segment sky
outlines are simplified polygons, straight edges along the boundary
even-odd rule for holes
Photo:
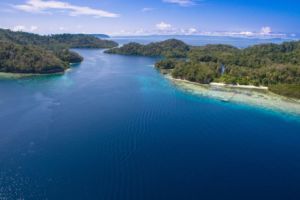
[[[228,35],[251,36],[273,36],[277,37],[294,36],[294,34],[300,33],[300,0],[1,0],[0,5],[0,27],[10,29],[16,31],[24,31],[42,34],[65,33],[103,33],[111,35],[140,35],[163,34],[195,35],[199,34],[210,35]]]

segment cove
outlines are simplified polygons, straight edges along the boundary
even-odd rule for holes
[[[37,76],[14,79],[8,78],[0,79],[0,199],[63,199],[146,200],[187,199],[191,200],[206,199],[292,199],[300,196],[299,190],[300,184],[300,126],[299,117],[243,104],[226,103],[210,98],[199,96],[177,87],[153,68],[155,58],[117,56],[104,54],[102,50],[77,50],[85,59],[83,63],[72,67],[72,70],[63,75]]]

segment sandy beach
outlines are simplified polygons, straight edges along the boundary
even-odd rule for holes
[[[178,87],[198,95],[218,99],[224,102],[232,102],[253,105],[280,112],[289,113],[291,114],[300,115],[300,100],[292,99],[277,95],[269,91],[267,87],[246,86],[242,85],[229,85],[221,83],[212,83],[208,85],[195,83],[185,80],[175,79],[168,75],[167,74],[166,78],[167,78]]]
[[[268,90],[268,87],[261,86],[247,85],[242,85],[236,84],[238,85],[229,84],[221,83],[213,82],[208,85],[213,86],[219,86],[231,88],[247,89],[263,90]]]

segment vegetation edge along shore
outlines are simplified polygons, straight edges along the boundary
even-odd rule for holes
[[[163,73],[169,74],[174,78],[181,79],[203,84],[209,84],[213,82],[236,85],[249,85],[267,87],[271,91],[277,94],[292,98],[300,99],[300,41],[285,42],[281,44],[265,44],[255,45],[244,49],[240,49],[229,45],[222,45],[190,46],[179,40],[171,39],[160,42],[155,42],[145,45],[133,42],[117,48],[118,44],[113,41],[100,39],[92,35],[76,34],[66,34],[43,36],[35,34],[22,32],[15,32],[8,30],[0,29],[0,72],[10,73],[31,74],[45,74],[62,73],[70,67],[70,63],[80,63],[84,58],[70,49],[75,48],[106,48],[105,53],[115,54],[159,57],[161,58],[154,66]]]
[[[285,42],[281,44],[265,44],[255,45],[244,49],[240,49],[230,45],[222,45],[190,46],[179,40],[172,39],[161,42],[152,43],[145,45],[134,43],[130,43],[118,48],[113,48],[105,51],[105,53],[127,55],[153,56],[162,58],[154,66],[165,74],[169,74],[174,78],[181,79],[203,84],[208,84],[215,82],[236,85],[249,85],[267,87],[270,91],[280,95],[292,98],[300,99],[300,41]]]
[[[92,35],[76,34],[64,34],[43,36],[35,34],[23,32],[15,32],[8,30],[0,29],[0,72],[28,74],[45,74],[62,73],[70,67],[71,63],[82,63],[83,57],[69,49],[76,48],[112,48],[118,46],[116,42],[109,40],[100,39]]]

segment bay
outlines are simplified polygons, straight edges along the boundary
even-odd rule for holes
[[[103,54],[103,50],[77,50],[85,59],[82,64],[73,66],[71,70],[63,75],[35,76],[20,78],[0,78],[0,199],[86,199],[119,200],[214,199],[300,199],[300,117],[257,107],[242,104],[226,103],[210,98],[199,96],[177,87],[152,67],[156,58],[135,57]]]

